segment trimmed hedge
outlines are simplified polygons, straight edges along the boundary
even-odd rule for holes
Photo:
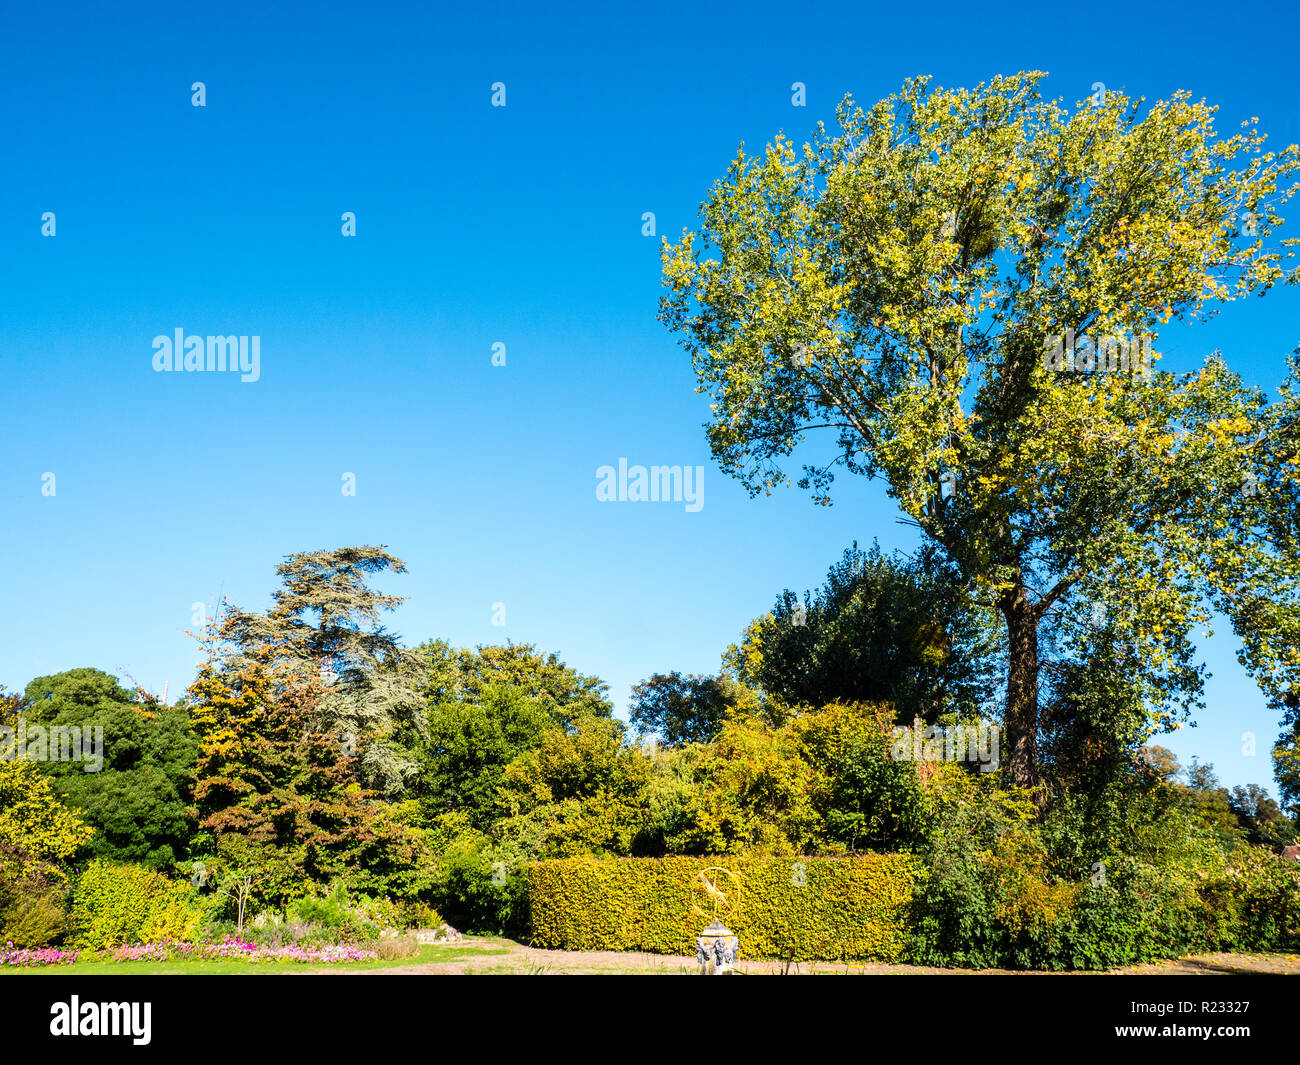
[[[722,919],[740,938],[742,956],[810,960],[870,959],[894,962],[903,956],[907,940],[907,913],[917,869],[911,857],[900,853],[838,858],[688,857],[548,860],[532,864],[527,872],[532,944],[541,947],[576,950],[598,949],[693,955],[695,940],[707,922],[692,912],[692,903],[708,909],[692,886],[699,872],[709,866],[723,866],[741,878],[742,896],[739,915]]]

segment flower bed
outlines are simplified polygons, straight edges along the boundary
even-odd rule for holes
[[[49,947],[34,949],[14,949],[12,941],[7,944],[8,949],[0,953],[0,966],[19,967],[38,967],[71,963],[77,960],[80,952],[76,950],[65,950]]]
[[[196,960],[238,959],[256,963],[277,962],[294,962],[327,964],[377,960],[377,951],[345,945],[308,946],[291,945],[274,948],[242,939],[237,936],[227,935],[218,941],[195,944],[181,941],[166,941],[155,944],[119,947],[101,954],[107,960],[123,962],[138,961],[162,961],[180,958]]]
[[[274,948],[227,935],[219,941],[192,943],[173,940],[141,945],[124,945],[94,953],[52,948],[30,949],[11,949],[0,953],[0,966],[33,967],[72,963],[80,956],[89,959],[121,963],[178,960],[244,960],[254,963],[295,963],[332,964],[377,960],[379,954],[374,950],[345,945],[304,946],[292,945]]]

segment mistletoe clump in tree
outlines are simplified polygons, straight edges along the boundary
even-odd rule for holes
[[[1105,651],[1126,678],[1125,713],[1137,704],[1147,733],[1174,726],[1199,704],[1203,674],[1190,635],[1217,608],[1230,617],[1242,644],[1241,658],[1267,694],[1280,704],[1300,683],[1300,612],[1298,608],[1296,363],[1277,401],[1244,384],[1217,353],[1193,372],[1064,372],[1060,338],[1156,337],[1161,324],[1209,317],[1220,303],[1296,280],[1289,240],[1273,241],[1298,163],[1296,147],[1267,153],[1253,119],[1231,137],[1216,134],[1213,108],[1181,92],[1148,108],[1118,92],[1071,112],[1037,94],[1041,73],[994,78],[972,90],[935,90],[921,77],[865,112],[845,100],[836,133],[821,127],[801,152],[779,135],[760,157],[740,152],[702,206],[702,229],[663,249],[663,321],[683,339],[714,412],[707,429],[715,459],[754,494],[790,481],[783,463],[810,430],[829,427],[837,436],[829,461],[804,465],[800,484],[826,505],[836,467],[883,480],[904,514],[1000,617],[1008,664],[1004,713],[1006,762],[1013,784],[1039,785],[1040,689],[1055,666]],[[1111,353],[1093,340],[1077,349],[1086,367]]]

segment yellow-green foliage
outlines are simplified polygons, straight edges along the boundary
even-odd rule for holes
[[[571,858],[534,863],[527,872],[533,944],[547,948],[633,950],[670,954],[694,954],[696,938],[708,922],[691,909],[704,901],[692,887],[699,872],[710,866],[722,866],[739,876],[742,886],[739,914],[723,920],[740,937],[742,957],[899,960],[906,944],[906,912],[916,868],[911,858],[901,853],[838,858],[686,857],[605,859]]]
[[[197,927],[199,915],[192,903],[192,894],[188,885],[170,879],[155,871],[139,866],[117,865],[96,861],[89,865],[78,881],[74,893],[71,917],[74,945],[85,948],[105,949],[124,944],[149,943],[170,939],[181,940],[190,938]]]
[[[20,871],[27,871],[41,862],[52,863],[43,871],[54,880],[63,876],[56,863],[67,861],[93,834],[93,830],[63,805],[48,779],[36,763],[24,760],[0,760],[0,846],[14,847],[20,856]]]

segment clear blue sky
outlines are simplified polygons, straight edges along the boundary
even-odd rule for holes
[[[841,479],[835,508],[815,508],[798,489],[754,501],[711,466],[689,360],[657,321],[658,239],[641,236],[642,212],[655,211],[659,234],[678,235],[741,141],[757,148],[780,129],[803,140],[847,91],[870,103],[920,72],[952,86],[1030,67],[1050,71],[1046,91],[1075,103],[1098,81],[1155,99],[1183,87],[1220,105],[1224,130],[1254,114],[1278,144],[1300,141],[1295,5],[1137,5],[804,4],[749,2],[706,5],[203,5],[11,7],[1,36],[0,335],[5,568],[0,579],[0,683],[20,689],[32,676],[90,664],[175,694],[190,680],[197,652],[185,635],[194,603],[225,593],[247,609],[265,607],[283,554],[363,542],[387,544],[411,569],[384,589],[409,597],[392,622],[408,643],[439,635],[459,644],[528,640],[607,680],[621,709],[631,684],[657,670],[716,671],[723,648],[785,588],[813,585],[850,541],[906,547],[909,537],[877,486]],[[1278,729],[1222,636],[1206,649],[1215,674],[1200,725],[1167,741],[1185,761],[1193,752],[1215,762],[1226,783],[1272,783],[1267,751]],[[1251,380],[1272,387],[1300,336],[1295,288],[1238,306],[1196,333],[1162,335],[1163,368],[1192,367],[1215,345]],[[173,331],[261,336],[261,381],[244,385],[234,375],[153,373],[151,341]],[[705,466],[705,507],[597,503],[594,470],[618,461]],[[1241,757],[1241,732],[1257,732],[1260,754]],[[340,236],[342,212],[356,212],[358,236]],[[191,107],[192,82],[206,83],[207,107]],[[495,81],[507,84],[507,107],[489,106]],[[807,84],[807,107],[791,106],[792,82]],[[56,213],[57,236],[40,236],[45,211]],[[493,342],[506,344],[506,367],[490,365]],[[340,494],[343,472],[357,475],[356,497]],[[506,603],[506,627],[491,625],[493,603]],[[56,496],[41,495],[43,473],[56,474]]]

